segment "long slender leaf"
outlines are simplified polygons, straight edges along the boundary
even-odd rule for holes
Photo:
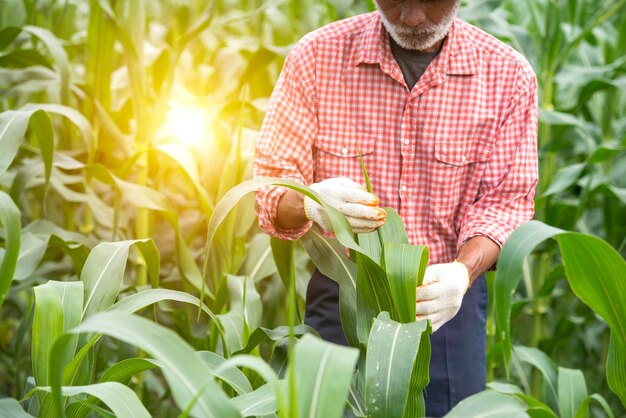
[[[375,320],[368,339],[365,375],[365,397],[369,417],[417,417],[417,411],[410,415],[405,414],[409,397],[417,397],[418,393],[410,391],[411,378],[414,370],[413,365],[417,360],[421,339],[426,339],[429,331],[426,321],[415,322],[403,324],[391,320],[387,312],[382,312]]]
[[[310,335],[306,335],[296,344],[295,353],[295,358],[298,416],[313,418],[338,418],[342,416],[354,369],[359,354],[356,349],[339,346],[319,339]]]
[[[119,312],[102,312],[90,316],[77,327],[69,331],[71,334],[65,334],[56,344],[54,348],[55,352],[63,349],[68,342],[68,337],[72,334],[79,333],[101,333],[121,340],[129,344],[137,346],[156,359],[159,363],[177,404],[182,411],[193,400],[197,392],[206,387],[198,398],[192,412],[192,416],[200,416],[225,418],[238,416],[236,410],[229,402],[224,393],[220,391],[213,379],[211,371],[193,349],[176,334],[171,331],[143,318]],[[60,370],[58,365],[53,365],[55,384],[60,383]]]
[[[568,232],[549,226],[537,221],[531,221],[517,229],[504,246],[498,263],[500,267],[496,274],[496,299],[498,331],[498,337],[504,343],[505,367],[510,357],[510,320],[511,294],[518,284],[524,259],[536,245],[549,238],[555,237],[560,247],[567,276],[574,294],[606,321],[611,330],[606,372],[610,388],[619,396],[623,404],[626,405],[626,321],[622,311],[626,303],[626,262],[617,251],[604,241],[593,236],[572,232]]]
[[[559,367],[558,372],[558,376],[559,410],[561,418],[574,418],[577,413],[588,396],[585,379],[582,371],[578,370]]]
[[[469,417],[476,418],[500,418],[504,417],[527,418],[531,418],[526,411],[527,407],[525,403],[515,397],[490,390],[486,390],[463,400],[448,413],[444,416],[447,418],[465,418]]]
[[[4,254],[0,263],[0,306],[1,306],[7,294],[12,282],[20,252],[21,238],[21,224],[20,211],[8,195],[0,190],[0,224],[5,228],[5,243]]]
[[[21,405],[17,400],[10,398],[6,398],[4,399],[0,399],[0,418],[33,418],[33,416],[25,412]]]

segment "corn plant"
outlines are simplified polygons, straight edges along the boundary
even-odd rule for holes
[[[374,417],[392,417],[396,416],[417,417],[424,415],[425,409],[422,391],[428,382],[428,365],[430,357],[429,326],[425,321],[415,322],[414,290],[421,282],[427,264],[428,250],[423,246],[410,245],[401,219],[393,209],[387,208],[387,222],[376,233],[358,234],[356,241],[346,219],[338,210],[324,202],[316,192],[291,180],[267,178],[251,180],[234,187],[218,204],[209,225],[205,255],[209,252],[217,229],[230,210],[247,194],[264,185],[281,185],[300,192],[320,203],[326,210],[333,225],[337,241],[324,236],[317,230],[312,230],[303,244],[317,267],[340,285],[340,309],[342,326],[348,342],[360,350],[359,367],[355,381],[356,394],[352,398],[354,411]],[[352,258],[345,254],[346,247],[353,252]]]

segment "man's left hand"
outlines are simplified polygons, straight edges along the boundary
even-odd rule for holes
[[[416,320],[430,319],[433,332],[437,331],[440,327],[456,315],[461,305],[464,295],[470,285],[468,268],[461,262],[456,261],[451,263],[437,264],[427,267],[422,285],[416,288]]]

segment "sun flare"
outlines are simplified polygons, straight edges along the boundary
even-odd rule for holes
[[[210,135],[209,129],[210,119],[208,109],[195,105],[190,105],[172,104],[167,114],[166,119],[161,129],[161,136],[169,141],[173,141],[191,147],[200,148],[207,145]]]

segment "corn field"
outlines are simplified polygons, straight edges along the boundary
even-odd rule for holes
[[[388,208],[387,223],[375,233],[353,235],[345,218],[311,189],[285,179],[251,179],[255,143],[269,98],[289,49],[305,34],[325,24],[374,9],[373,2],[354,0],[0,0],[0,417],[281,417],[423,417],[430,353],[430,324],[416,321],[412,290],[421,282],[428,260],[428,248],[409,244],[401,218]],[[446,417],[626,417],[626,52],[626,0],[463,0],[459,16],[521,51],[535,70],[540,87],[539,174],[535,219],[517,229],[503,248],[495,271],[487,275],[489,298],[487,329],[487,390],[462,401]],[[337,237],[331,238],[314,229],[299,241],[282,241],[263,235],[256,223],[253,191],[271,183],[301,191],[327,208]],[[325,342],[303,322],[306,285],[315,267],[339,283],[343,326],[350,348]]]

